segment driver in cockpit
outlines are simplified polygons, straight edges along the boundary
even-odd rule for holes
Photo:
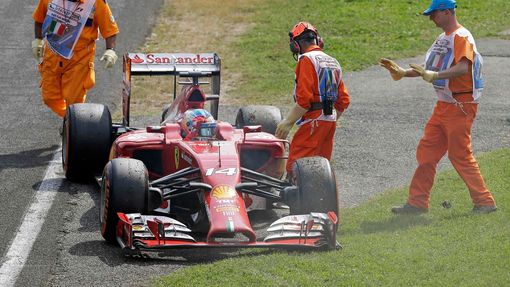
[[[191,109],[184,112],[183,116],[180,122],[181,130],[181,136],[185,139],[196,139],[201,140],[214,138],[216,135],[216,122],[214,118],[207,110],[203,109]]]

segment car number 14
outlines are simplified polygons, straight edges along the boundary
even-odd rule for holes
[[[230,168],[220,169],[210,168],[208,169],[207,169],[205,174],[206,176],[210,176],[214,174],[223,174],[229,176],[231,176],[236,175],[237,171],[236,172],[236,168]]]

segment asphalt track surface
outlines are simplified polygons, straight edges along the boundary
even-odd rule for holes
[[[351,95],[352,102],[337,132],[333,164],[342,189],[341,205],[347,207],[361,203],[383,190],[408,184],[416,165],[414,157],[416,145],[435,102],[432,87],[418,78],[394,82],[383,69],[375,66],[364,71],[345,74],[345,81]],[[29,47],[33,36],[33,23],[30,16],[36,1],[20,0],[0,0],[0,48],[2,52],[0,82],[0,194],[2,199],[0,203],[0,254],[4,257],[38,188],[59,141],[58,128],[60,122],[41,102],[38,90],[38,73]],[[233,256],[244,256],[239,253],[217,252],[177,252],[171,257],[136,259],[123,257],[119,249],[104,243],[98,231],[98,188],[93,184],[72,184],[64,180],[26,264],[17,281],[17,286],[137,286],[147,284],[150,279],[198,262],[207,262]],[[510,146],[510,96],[510,70],[510,41],[484,39],[478,41],[479,50],[484,54],[486,86],[473,131],[473,148],[477,154],[497,148]],[[109,0],[122,32],[118,41],[119,54],[126,51],[135,51],[149,31],[150,25],[162,1],[144,1],[143,7],[136,7],[137,0]],[[119,102],[120,65],[113,71],[104,71],[97,65],[97,87],[89,93],[89,101],[108,104],[113,110]],[[220,119],[232,121],[238,107],[220,106]],[[402,64],[424,61],[420,57],[398,61]],[[99,41],[98,57],[104,48],[104,41]],[[449,167],[445,160],[440,167]]]

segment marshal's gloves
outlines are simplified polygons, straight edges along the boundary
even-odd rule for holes
[[[286,139],[288,135],[294,124],[294,122],[289,121],[286,119],[282,120],[277,126],[277,128],[275,134],[276,137],[282,139]]]
[[[104,53],[100,59],[101,62],[104,62],[104,68],[107,69],[113,67],[113,66],[116,62],[118,58],[117,54],[116,53],[113,49],[106,49]]]
[[[410,64],[410,67],[416,72],[422,76],[423,80],[427,81],[427,82],[431,83],[438,78],[438,72],[436,72],[424,69],[421,65],[414,64]]]
[[[295,122],[303,116],[308,110],[304,108],[303,108],[296,103],[291,109],[288,113],[286,118],[277,125],[277,128],[275,132],[275,136],[278,138],[282,139],[286,139]]]
[[[393,80],[397,81],[404,77],[406,73],[406,70],[401,67],[393,61],[385,58],[381,58],[379,61],[379,65],[385,68],[389,71],[391,76]]]
[[[43,56],[43,49],[44,51],[43,44],[43,40],[37,38],[33,40],[31,44],[32,48],[33,55],[35,59],[40,60]]]

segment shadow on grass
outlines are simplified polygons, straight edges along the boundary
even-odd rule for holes
[[[360,227],[362,233],[368,234],[382,232],[392,232],[400,230],[404,230],[412,228],[418,226],[424,226],[428,225],[432,223],[432,219],[424,216],[416,215],[402,215],[398,216],[394,216],[377,221],[365,221],[361,222]]]

